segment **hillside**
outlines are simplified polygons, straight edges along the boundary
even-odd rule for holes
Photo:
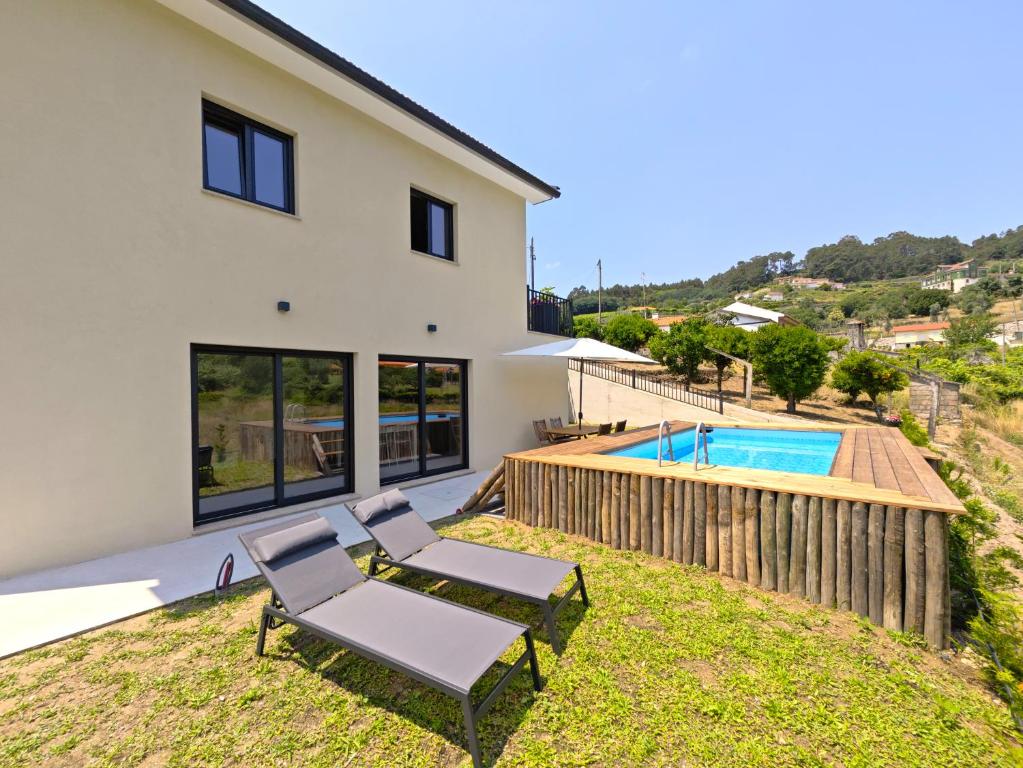
[[[694,278],[671,283],[626,285],[618,284],[603,288],[603,307],[610,311],[632,305],[646,304],[665,309],[679,309],[720,302],[739,292],[754,290],[772,283],[777,277],[788,275],[825,277],[838,282],[857,283],[907,278],[928,273],[941,264],[948,264],[972,258],[984,263],[997,260],[1011,262],[1023,258],[1023,226],[997,234],[986,235],[966,245],[954,236],[924,237],[905,232],[896,232],[866,244],[854,235],[846,235],[837,242],[810,248],[801,261],[790,251],[755,256],[705,280]],[[596,311],[596,291],[587,286],[578,286],[569,293],[578,315]]]

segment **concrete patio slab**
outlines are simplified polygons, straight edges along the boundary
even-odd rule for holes
[[[5,618],[5,630],[0,635],[0,658],[67,637],[211,590],[223,559],[229,551],[235,555],[234,582],[256,576],[258,572],[237,539],[239,533],[268,524],[264,521],[231,527],[158,546],[135,550],[60,568],[49,569],[0,581],[0,612]],[[452,514],[490,473],[478,472],[404,489],[418,512],[430,522]],[[369,540],[364,531],[340,503],[317,509],[339,531],[339,539],[346,547]]]

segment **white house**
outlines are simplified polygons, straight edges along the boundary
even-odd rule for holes
[[[531,419],[568,413],[564,361],[501,359],[501,353],[552,339],[526,326],[557,330],[561,307],[526,303],[526,205],[558,197],[559,190],[246,0],[51,0],[5,4],[0,33],[0,92],[4,93],[1,207],[0,354],[7,363],[0,399],[6,405],[0,449],[4,534],[0,539],[0,577],[181,538],[238,520],[331,503],[391,484],[494,466],[505,452],[532,445]]]
[[[799,325],[797,321],[782,313],[762,308],[742,302],[736,301],[719,311],[728,315],[732,324],[749,331],[754,331],[766,324],[775,323],[783,325]]]
[[[946,341],[944,333],[951,325],[947,322],[929,322],[923,323],[902,325],[893,327],[894,340],[892,345],[892,349],[903,349],[926,344],[944,344]]]

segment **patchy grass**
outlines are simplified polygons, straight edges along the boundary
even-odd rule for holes
[[[917,638],[884,633],[863,621],[640,554],[616,551],[565,535],[482,518],[468,518],[449,525],[449,535],[582,561],[594,605],[584,612],[577,599],[559,620],[568,648],[559,660],[539,632],[538,652],[547,687],[534,695],[525,674],[508,689],[480,725],[485,761],[505,766],[758,765],[1004,766],[1023,763],[1005,708],[959,662],[947,662],[920,648]],[[288,628],[271,633],[265,660],[254,657],[256,618],[268,592],[260,581],[241,584],[221,602],[206,596],[0,662],[0,766],[211,766],[228,765],[379,766],[467,766],[461,717],[457,703],[399,675]],[[438,594],[516,619],[539,623],[535,610],[512,601],[449,585],[439,585]],[[392,577],[423,589],[431,585],[417,577]]]

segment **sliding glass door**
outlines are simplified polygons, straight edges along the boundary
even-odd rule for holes
[[[466,361],[388,356],[380,358],[378,376],[380,480],[384,483],[463,468],[468,465],[466,439]]]
[[[351,360],[350,355],[254,349],[192,346],[192,383],[194,520],[196,524],[349,491],[351,483]]]

